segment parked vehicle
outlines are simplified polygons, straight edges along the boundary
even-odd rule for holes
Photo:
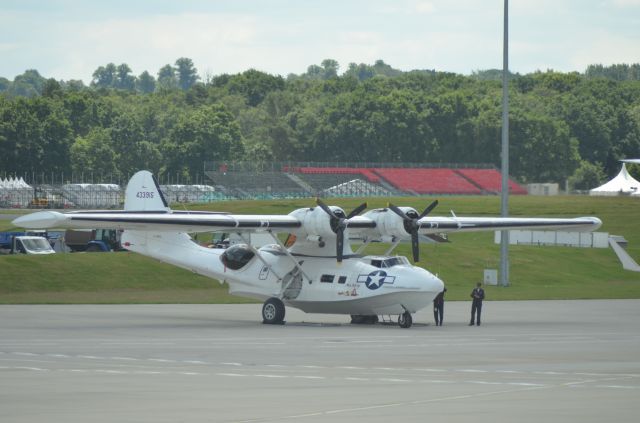
[[[50,254],[55,253],[48,239],[42,236],[18,235],[12,235],[8,243],[6,237],[3,236],[0,246],[5,253],[12,254],[32,254],[36,255],[43,254]]]
[[[97,252],[119,251],[123,249],[120,243],[120,231],[109,229],[99,229],[95,230],[67,230],[64,236],[65,244],[74,252],[80,251]]]

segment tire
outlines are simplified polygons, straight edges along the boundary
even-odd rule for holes
[[[103,252],[103,251],[99,246],[95,244],[91,244],[86,248],[86,252]]]
[[[408,312],[404,312],[406,313],[400,314],[398,319],[398,323],[401,328],[410,328],[412,325],[412,317],[410,313]]]
[[[263,305],[262,311],[263,323],[266,324],[283,324],[285,315],[285,307],[283,302],[279,298],[272,297],[267,300]]]

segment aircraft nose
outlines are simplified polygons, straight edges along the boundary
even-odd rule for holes
[[[443,291],[444,289],[444,283],[441,279],[434,275],[433,274],[433,278],[431,281],[431,290],[439,293]]]

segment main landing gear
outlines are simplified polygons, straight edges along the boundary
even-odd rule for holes
[[[283,324],[285,315],[285,307],[283,302],[279,298],[273,297],[265,301],[262,309],[263,323],[266,324]]]
[[[399,315],[398,320],[398,325],[402,328],[410,328],[412,325],[412,318],[411,314],[407,311],[403,312],[405,313]]]

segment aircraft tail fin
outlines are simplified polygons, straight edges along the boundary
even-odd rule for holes
[[[151,172],[142,170],[138,172],[130,179],[125,192],[125,198],[124,209],[128,211],[166,211],[170,210],[169,206],[165,198],[160,189],[158,182]]]

